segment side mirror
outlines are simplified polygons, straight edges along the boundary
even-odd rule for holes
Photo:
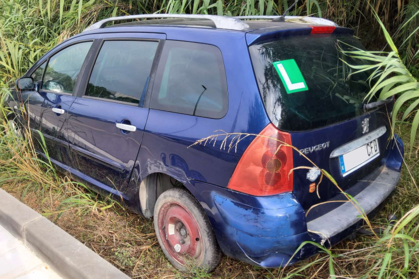
[[[35,85],[33,79],[31,77],[27,77],[25,78],[21,78],[17,80],[16,85],[19,90],[33,90],[35,89]]]

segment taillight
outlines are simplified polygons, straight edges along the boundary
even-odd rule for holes
[[[236,168],[228,185],[229,189],[257,196],[265,196],[277,194],[285,192],[289,192],[293,190],[293,173],[291,171],[293,167],[293,154],[291,144],[291,138],[290,134],[278,130],[272,124],[268,124],[262,131],[251,143],[242,156]],[[291,146],[285,146],[286,143]]]
[[[311,29],[311,34],[330,34],[334,32],[336,28],[335,26],[311,26],[312,30]]]

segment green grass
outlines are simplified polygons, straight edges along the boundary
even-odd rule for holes
[[[72,209],[77,209],[78,214],[84,215],[92,211],[103,211],[118,205],[118,203],[107,198],[98,198],[97,194],[87,188],[84,184],[70,180],[67,176],[57,173],[50,160],[41,160],[36,154],[31,136],[24,127],[20,127],[17,133],[13,128],[12,122],[19,123],[18,119],[12,116],[6,108],[2,107],[0,102],[0,110],[2,113],[0,120],[0,186],[5,187],[8,185],[18,185],[22,187],[19,194],[23,200],[30,193],[39,196],[50,197],[43,201],[50,201],[49,209],[43,212],[45,216],[57,214],[58,218],[62,212]],[[53,194],[65,199],[61,200],[59,204],[55,204],[52,198]],[[42,134],[40,134],[40,139],[41,145],[46,150]]]
[[[0,67],[0,84],[10,84],[24,73],[33,63],[54,46],[73,35],[78,33],[94,22],[106,17],[148,13],[182,13],[232,15],[275,15],[282,14],[293,1],[289,0],[244,0],[240,1],[208,0],[144,0],[140,1],[124,0],[88,0],[0,0]],[[419,32],[414,32],[418,25],[419,17],[414,16],[419,7],[418,0],[406,0],[390,1],[370,0],[366,1],[354,0],[339,1],[335,0],[302,0],[290,11],[290,15],[308,15],[321,16],[331,19],[344,26],[352,27],[367,47],[382,48],[384,43],[380,27],[374,18],[373,10],[376,11],[400,47],[400,53],[403,60],[413,73],[417,73],[416,69],[419,64],[417,57]]]
[[[363,50],[353,47],[348,51],[340,49],[344,55],[362,61],[363,65],[351,65],[344,61],[347,64],[354,70],[348,77],[361,73],[369,73],[368,83],[372,86],[365,99],[366,102],[370,102],[374,96],[379,100],[398,97],[393,108],[392,124],[393,122],[392,131],[400,111],[403,107],[404,112],[401,118],[402,122],[409,117],[412,123],[410,141],[411,145],[409,150],[410,154],[413,150],[413,143],[416,137],[419,124],[419,84],[417,80],[408,69],[402,60],[399,49],[377,14],[375,14],[376,18],[380,25],[387,43],[391,50],[390,52],[378,51],[369,51]],[[416,17],[419,13],[419,10],[400,27],[402,28]],[[418,29],[407,36],[412,37]]]

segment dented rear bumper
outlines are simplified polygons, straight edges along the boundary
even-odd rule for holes
[[[355,201],[351,202],[347,202],[343,204],[331,211],[307,223],[308,230],[317,234],[321,241],[322,246],[327,242],[331,241],[342,232],[347,230],[360,221],[359,216],[363,213],[367,215],[371,213],[388,198],[395,188],[400,178],[400,172],[388,168],[385,166],[378,170],[380,174],[372,181],[370,181],[368,186],[358,194],[353,197]]]
[[[286,264],[298,246],[303,242],[311,239],[307,231],[305,219],[305,213],[303,209],[291,194],[283,194],[275,197],[277,201],[272,197],[259,198],[260,206],[250,206],[237,201],[232,201],[218,195],[214,195],[214,201],[217,209],[227,227],[226,232],[228,235],[230,248],[234,246],[237,251],[228,254],[234,257],[247,262],[265,267],[276,267]],[[283,203],[289,205],[284,207]]]
[[[305,211],[291,192],[273,196],[259,197],[251,196],[201,182],[197,182],[196,189],[204,187],[206,191],[197,192],[198,198],[205,208],[213,227],[219,244],[224,253],[231,257],[259,266],[272,268],[294,263],[317,253],[319,249],[309,243],[296,253],[295,252],[304,241],[313,241],[328,247],[335,244],[350,235],[363,225],[363,220],[357,217],[361,214],[350,202],[339,204],[334,209],[323,213],[315,218],[307,219]],[[366,213],[371,217],[384,202],[395,188],[399,180],[403,154],[403,144],[397,136],[395,142],[399,146],[388,151],[383,162],[383,166],[364,180],[351,187],[358,188],[357,194],[353,195]]]

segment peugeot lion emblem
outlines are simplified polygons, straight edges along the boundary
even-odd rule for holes
[[[362,122],[362,133],[364,134],[369,132],[369,118],[365,118]]]

